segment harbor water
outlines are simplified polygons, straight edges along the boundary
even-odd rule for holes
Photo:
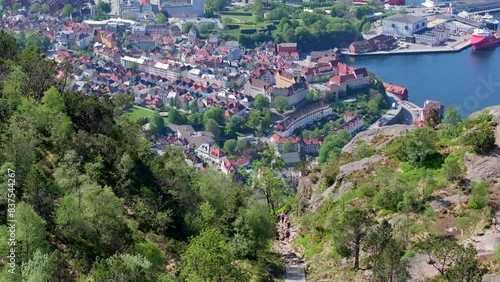
[[[500,105],[500,46],[495,49],[489,50],[473,51],[471,47],[460,52],[450,53],[417,54],[405,55],[371,56],[352,57],[348,58],[349,63],[357,67],[366,67],[376,75],[385,81],[406,87],[410,93],[409,100],[422,107],[425,100],[436,100],[441,102],[446,106],[452,105],[459,108],[464,116],[491,105]],[[492,14],[495,18],[500,20],[500,12]]]

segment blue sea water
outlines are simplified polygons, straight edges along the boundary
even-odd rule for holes
[[[366,67],[385,81],[407,87],[410,96],[409,100],[421,106],[425,100],[436,100],[442,102],[445,106],[452,105],[461,109],[463,115],[467,115],[488,106],[500,104],[500,46],[493,50],[484,51],[473,51],[469,48],[457,53],[447,53],[377,56],[358,57],[349,59],[350,63],[357,67]],[[495,18],[500,19],[500,13],[493,13]]]

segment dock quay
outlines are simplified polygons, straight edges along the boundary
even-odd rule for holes
[[[380,51],[365,53],[352,53],[347,50],[342,50],[342,55],[353,56],[360,56],[383,55],[391,55],[414,54],[439,53],[452,52],[459,52],[472,46],[469,39],[459,42],[451,46],[446,46],[434,47],[422,45],[414,44],[409,48],[400,47],[396,49],[387,51]]]
[[[452,13],[455,14],[465,11],[471,13],[482,13],[500,11],[500,2],[497,0],[468,0],[456,5],[451,7],[452,9]]]

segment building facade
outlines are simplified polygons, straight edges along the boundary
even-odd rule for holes
[[[400,39],[404,39],[408,37],[412,37],[416,33],[423,31],[427,28],[427,18],[421,17],[405,14],[398,14],[396,15],[390,16],[384,19],[382,23],[384,35],[393,36]]]
[[[330,104],[324,104],[320,103],[311,106],[290,116],[283,120],[279,122],[276,128],[276,133],[280,136],[284,137],[291,136],[296,129],[302,128],[309,124],[327,117],[333,115],[333,110]]]

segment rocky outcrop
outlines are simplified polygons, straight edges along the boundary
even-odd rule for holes
[[[341,180],[346,177],[357,171],[361,170],[372,164],[386,159],[386,156],[379,154],[370,157],[364,158],[358,161],[357,161],[340,166],[339,173],[337,177],[337,180]]]
[[[491,154],[484,156],[475,155],[475,154],[467,152],[464,157],[464,162],[466,169],[466,178],[473,181],[478,181],[483,179],[494,180],[500,180],[500,159],[498,156],[498,152],[494,152]]]
[[[365,158],[355,162],[349,163],[345,165],[340,166],[339,171],[334,184],[325,190],[321,195],[314,198],[311,202],[314,210],[317,210],[320,206],[320,200],[324,199],[332,194],[336,198],[349,189],[353,186],[353,182],[344,182],[343,180],[347,177],[356,172],[364,169],[373,164],[387,159],[387,157],[383,155],[378,154],[370,157]]]
[[[342,150],[342,152],[349,153],[354,152],[357,148],[359,143],[364,141],[369,145],[374,145],[378,149],[382,148],[395,138],[404,135],[408,132],[412,131],[416,128],[415,126],[405,125],[393,125],[389,126],[385,126],[378,128],[370,129],[362,132],[356,135]]]
[[[496,122],[500,122],[500,105],[497,105],[495,106],[488,107],[482,110],[478,111],[475,112],[470,115],[469,118],[475,118],[483,113],[493,114],[493,118],[492,120]]]
[[[482,282],[500,282],[500,275],[496,274],[487,274],[482,277]]]

